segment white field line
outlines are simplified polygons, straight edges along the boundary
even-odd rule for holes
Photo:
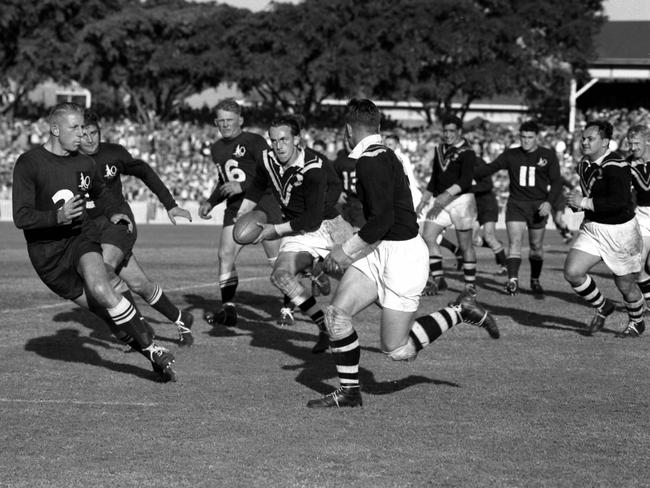
[[[121,402],[99,401],[85,401],[69,400],[35,399],[22,399],[4,398],[0,397],[0,403],[32,404],[50,404],[73,405],[96,406],[116,406],[139,407],[156,407],[160,405],[158,403],[142,402]]]
[[[74,303],[70,301],[63,301],[51,304],[47,304],[34,307],[28,307],[0,309],[0,315],[25,311],[37,311],[61,307],[65,306],[69,306]],[[214,286],[218,286],[218,282],[212,282],[208,283],[203,283],[168,289],[163,290],[166,292],[175,292],[207,287]],[[238,280],[242,283],[254,281],[262,279],[268,279],[268,276],[256,276]]]

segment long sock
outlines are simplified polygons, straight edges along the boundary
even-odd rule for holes
[[[506,256],[503,247],[501,247],[501,251],[495,252],[495,259],[496,263],[500,266],[506,266]]]
[[[469,261],[463,260],[462,265],[463,272],[465,285],[475,285],[476,281],[477,261]]]
[[[126,298],[122,298],[116,306],[107,310],[114,324],[133,338],[141,351],[152,344],[153,339],[143,318]]]
[[[439,245],[447,249],[453,253],[453,255],[457,253],[459,249],[457,245],[451,241],[444,237],[443,236],[439,244]]]
[[[221,294],[222,304],[229,303],[233,301],[236,291],[238,284],[238,275],[236,270],[230,271],[219,276],[219,283]]]
[[[283,307],[286,308],[293,308],[293,304],[294,305],[291,299],[288,295],[284,294],[283,297]]]
[[[529,260],[531,271],[531,280],[538,280],[541,274],[542,269],[543,265],[543,258],[536,256],[529,256]]]
[[[174,306],[158,284],[156,284],[152,296],[145,299],[152,307],[163,315],[169,320],[176,323],[180,318],[181,312],[176,306]]]
[[[588,302],[595,308],[599,308],[605,303],[605,299],[593,280],[590,275],[587,275],[587,279],[579,286],[572,286],[573,290],[580,296]]]
[[[452,307],[446,307],[429,315],[418,317],[413,324],[409,336],[418,351],[425,347],[436,340],[445,332],[455,325],[461,322],[458,312]]]
[[[518,278],[519,269],[521,264],[521,257],[507,257],[506,262],[507,270],[509,279],[514,278]]]
[[[359,377],[360,347],[357,334],[353,329],[351,334],[342,339],[336,340],[330,340],[331,351],[336,366],[337,372],[341,386],[347,388],[359,387]]]
[[[317,325],[318,329],[322,332],[326,332],[325,321],[325,316],[323,310],[317,303],[316,299],[311,295],[306,297],[303,295],[299,295],[292,300],[292,301],[301,311],[310,317],[313,322]]]
[[[650,301],[650,278],[649,278],[645,280],[637,283],[646,301]]]
[[[645,299],[642,297],[637,300],[633,302],[629,302],[625,299],[625,305],[629,318],[631,322],[637,323],[642,321],[645,310]]]
[[[442,256],[429,256],[429,267],[430,275],[435,278],[444,276],[443,275],[442,260]]]

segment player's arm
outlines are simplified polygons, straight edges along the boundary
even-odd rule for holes
[[[493,183],[491,177],[487,177],[479,178],[476,175],[480,169],[488,164],[481,158],[477,157],[475,164],[475,178],[476,184],[470,187],[469,192],[477,194],[481,194],[490,191],[493,187]]]
[[[481,179],[487,176],[490,176],[499,171],[509,168],[509,159],[506,152],[502,152],[496,159],[494,159],[491,163],[483,165],[474,169],[474,177],[476,180]]]
[[[70,223],[72,217],[66,214],[62,207],[58,209],[40,210],[36,209],[35,173],[30,162],[21,156],[18,160],[14,168],[13,175],[12,195],[13,217],[14,223],[18,229],[33,229],[53,227],[62,224],[66,224]]]
[[[541,204],[539,208],[539,212],[541,216],[551,215],[552,210],[552,206],[551,202],[557,201],[563,188],[563,178],[560,172],[559,162],[554,152],[549,150],[549,167],[548,169],[549,173],[550,189],[546,201]]]

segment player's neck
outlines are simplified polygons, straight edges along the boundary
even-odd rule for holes
[[[44,149],[58,156],[66,156],[70,154],[70,151],[64,149],[56,138],[50,137],[43,145]]]

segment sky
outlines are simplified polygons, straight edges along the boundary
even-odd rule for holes
[[[604,0],[603,3],[606,13],[610,20],[650,20],[650,0]],[[226,3],[237,7],[246,8],[255,11],[265,8],[270,2],[270,0],[220,0],[221,3]],[[284,2],[289,1],[296,3],[301,0],[278,0]],[[215,1],[213,0],[194,0],[197,1]]]

